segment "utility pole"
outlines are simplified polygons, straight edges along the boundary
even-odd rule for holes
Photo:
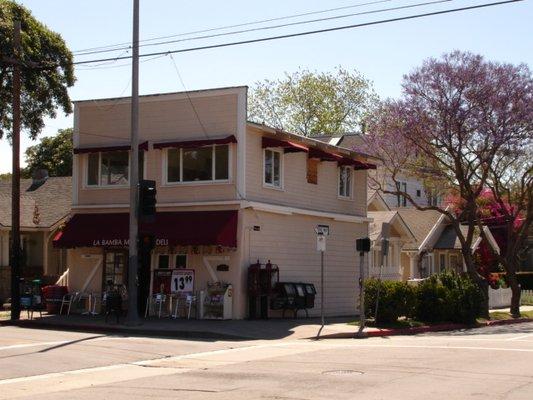
[[[21,70],[20,66],[21,56],[21,25],[20,21],[14,21],[13,38],[14,61],[13,63],[12,112],[13,116],[12,149],[12,225],[11,234],[12,238],[11,257],[11,320],[18,320],[20,317],[20,278],[21,274],[20,255],[20,124],[20,103],[21,81]]]
[[[131,107],[131,155],[130,178],[130,199],[129,222],[129,251],[128,274],[128,311],[126,319],[126,324],[131,325],[139,325],[140,321],[137,307],[138,295],[137,279],[139,266],[138,253],[138,242],[139,180],[139,94],[138,86],[139,82],[139,0],[133,0],[133,27],[132,50],[132,84]]]

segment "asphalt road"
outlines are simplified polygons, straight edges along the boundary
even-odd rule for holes
[[[337,339],[316,341],[304,340],[243,341],[237,342],[180,340],[139,337],[125,337],[0,327],[0,399],[78,400],[113,399],[269,399],[289,400],[294,399],[431,399],[533,399],[533,323],[528,323],[456,332],[403,337],[341,340]]]

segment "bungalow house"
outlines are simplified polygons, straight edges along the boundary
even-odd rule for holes
[[[325,287],[326,315],[351,315],[356,311],[358,264],[355,240],[368,235],[367,200],[367,170],[373,168],[371,156],[247,121],[247,87],[229,88],[140,96],[141,176],[156,182],[157,194],[156,223],[141,225],[141,230],[155,236],[155,249],[142,261],[139,275],[140,293],[145,296],[162,291],[169,293],[186,289],[175,287],[170,277],[187,275],[188,290],[200,296],[200,306],[210,306],[221,299],[219,295],[208,297],[214,287],[223,288],[224,306],[232,309],[225,317],[240,319],[247,317],[248,267],[256,262],[278,264],[280,281],[313,283],[320,294],[320,255],[317,251],[315,227],[320,224],[328,225],[330,232],[325,253],[326,279]],[[67,249],[68,283],[70,291],[102,292],[105,283],[123,284],[127,281],[130,133],[130,97],[75,102],[72,216],[65,227],[54,239],[54,246]],[[309,313],[316,316],[320,311],[316,308]]]
[[[27,279],[40,278],[44,276],[50,276],[50,280],[62,274],[66,264],[66,251],[52,247],[52,238],[67,219],[70,213],[72,189],[70,177],[48,177],[46,171],[36,171],[33,179],[22,179],[20,203],[21,217],[20,221],[22,256],[22,277]],[[11,180],[0,180],[0,300],[4,300],[10,296],[10,247],[11,217]]]

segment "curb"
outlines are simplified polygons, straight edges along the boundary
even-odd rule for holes
[[[65,331],[93,333],[125,334],[133,336],[145,336],[171,338],[194,339],[211,339],[233,341],[253,340],[257,338],[236,335],[209,331],[165,330],[134,327],[129,327],[122,325],[111,325],[107,326],[95,325],[73,324],[72,325],[47,323],[34,320],[11,321],[0,321],[0,326],[13,326],[30,329],[58,330]]]
[[[487,321],[476,325],[458,324],[454,323],[423,326],[410,328],[392,329],[383,329],[365,332],[365,337],[381,337],[405,335],[414,335],[423,333],[434,332],[450,331],[468,329],[475,329],[490,326],[506,325],[533,322],[533,318],[517,318],[519,319],[499,320]],[[340,339],[355,338],[355,332],[341,332],[343,333],[338,333],[320,336],[321,339]]]

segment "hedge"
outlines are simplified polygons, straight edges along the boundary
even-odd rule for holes
[[[466,276],[462,276],[454,272],[446,272],[433,276],[422,282],[417,286],[412,286],[404,282],[390,281],[380,281],[373,279],[365,280],[365,311],[369,317],[375,318],[376,297],[379,289],[379,305],[376,323],[389,323],[394,322],[400,317],[414,318],[422,322],[445,322],[474,323],[477,317],[481,316],[481,307],[483,297],[476,284]]]

